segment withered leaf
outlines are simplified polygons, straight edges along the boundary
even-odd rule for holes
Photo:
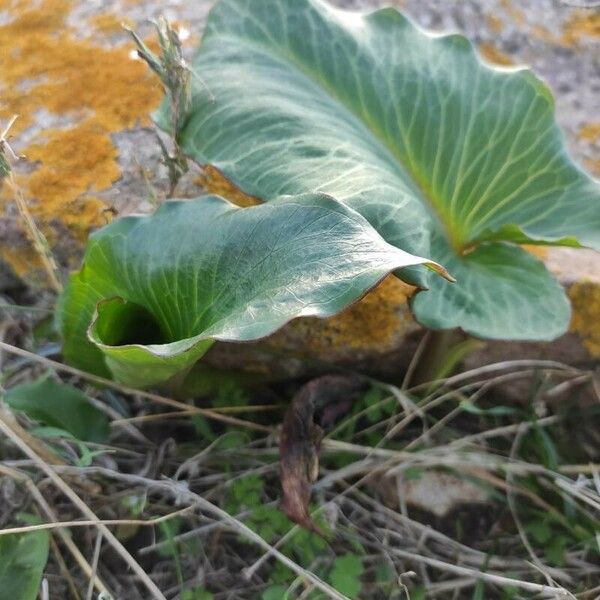
[[[318,528],[310,517],[309,506],[312,485],[318,477],[319,467],[319,453],[323,435],[340,417],[345,415],[353,404],[367,388],[366,381],[360,377],[339,375],[327,375],[310,381],[297,392],[285,414],[280,437],[280,475],[283,495],[280,507],[288,518],[301,526],[322,536],[323,532]]]

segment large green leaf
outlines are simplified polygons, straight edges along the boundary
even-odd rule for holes
[[[0,537],[0,598],[6,600],[35,600],[38,596],[43,571],[47,561],[49,549],[49,533],[45,531],[38,531],[22,534],[11,534]]]
[[[136,387],[165,381],[192,366],[216,340],[244,341],[266,336],[297,316],[331,316],[358,299],[391,270],[422,263],[440,271],[439,266],[387,244],[360,214],[323,194],[308,194],[246,209],[239,208],[216,196],[164,204],[152,217],[125,217],[95,233],[89,241],[82,270],[73,276],[59,307],[64,339],[64,357],[86,370],[112,376]]]
[[[200,163],[213,165],[244,192],[269,202],[281,195],[323,190],[363,214],[389,242],[409,252],[451,262],[457,285],[429,282],[436,289],[418,295],[412,308],[422,323],[441,328],[459,326],[472,333],[487,337],[547,339],[566,329],[569,314],[563,292],[539,264],[515,247],[508,250],[504,243],[549,243],[600,247],[600,190],[598,184],[571,162],[554,119],[554,103],[548,88],[527,69],[494,68],[482,62],[470,42],[460,35],[438,36],[420,30],[393,8],[362,15],[336,10],[317,0],[220,0],[211,12],[193,68],[196,75],[189,114],[177,136],[185,152]],[[164,106],[157,120],[168,129],[168,107]]]
[[[429,283],[429,291],[412,297],[411,306],[423,324],[434,329],[460,327],[476,336],[500,339],[508,337],[520,339],[553,339],[563,334],[570,315],[570,306],[562,287],[537,258],[518,247],[505,243],[482,244],[464,257],[457,257],[442,238],[435,238],[433,255],[444,256],[446,266],[463,277],[457,291],[451,286],[440,285],[433,277]]]
[[[71,385],[57,383],[47,378],[42,378],[34,382],[21,384],[8,390],[4,396],[5,402],[12,408],[23,412],[29,417],[46,425],[67,431],[79,440],[103,443],[108,438],[109,430],[109,424],[107,416],[100,410],[93,405],[85,394]]]

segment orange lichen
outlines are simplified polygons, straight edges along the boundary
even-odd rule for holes
[[[600,357],[600,283],[597,281],[581,281],[572,285],[569,290],[569,296],[571,300],[573,310],[573,314],[571,322],[571,330],[579,334],[586,348],[594,358]]]
[[[577,134],[580,139],[591,142],[595,142],[600,139],[600,122],[593,122],[591,123],[585,123],[579,130]]]
[[[493,33],[497,34],[501,32],[503,28],[503,23],[501,19],[495,15],[486,15],[485,19],[488,27]]]
[[[417,327],[410,313],[407,302],[417,289],[404,283],[394,276],[389,276],[358,302],[338,315],[328,319],[307,318],[296,320],[268,340],[268,345],[278,349],[295,348],[306,348],[312,355],[325,360],[334,356],[338,358],[355,358],[356,352],[386,352],[394,349],[402,336]]]
[[[504,11],[515,23],[519,25],[523,24],[526,20],[525,13],[520,9],[514,6],[511,0],[500,0],[500,4]]]
[[[148,113],[157,105],[160,95],[160,87],[143,62],[131,60],[129,45],[106,49],[88,40],[79,40],[63,25],[50,29],[45,22],[36,28],[35,19],[26,13],[0,28],[0,71],[3,105],[0,109],[0,116],[7,117],[15,113],[22,115],[17,125],[22,128],[34,121],[36,111],[42,109],[58,115],[68,115],[74,118],[94,114],[99,124],[111,131],[133,126],[139,121],[148,122]]]
[[[32,141],[28,147],[20,149],[28,159],[38,163],[36,170],[18,178],[28,197],[33,214],[44,231],[52,220],[58,220],[81,233],[102,221],[102,204],[97,193],[110,187],[120,174],[117,162],[117,151],[109,134],[135,125],[149,123],[148,115],[161,99],[161,88],[143,62],[130,57],[132,46],[129,42],[106,48],[106,32],[118,23],[120,28],[121,19],[112,15],[100,15],[93,20],[102,33],[94,38],[86,37],[68,22],[74,0],[41,0],[35,3],[21,0],[0,0],[0,8],[8,18],[0,27],[0,119],[6,119],[15,114],[20,115],[13,132],[17,134],[26,130]],[[44,123],[60,122],[60,128],[39,125],[40,118],[44,118]],[[3,254],[9,261],[9,251]]]
[[[531,35],[538,38],[547,43],[562,46],[566,45],[563,42],[562,38],[557,36],[553,33],[546,27],[541,25],[533,25],[530,30]]]
[[[25,183],[28,196],[37,200],[40,207],[45,215],[57,215],[62,213],[62,221],[84,233],[90,224],[98,224],[104,204],[98,200],[87,197],[82,202],[82,196],[109,188],[121,176],[117,161],[117,150],[104,130],[91,118],[73,127],[44,131],[45,141],[28,146],[24,151],[29,160],[41,162],[40,167],[28,176]],[[65,204],[69,207],[69,211],[63,211]],[[46,156],[51,156],[53,160],[46,160]],[[78,207],[74,204],[79,200]]]
[[[504,66],[509,66],[515,64],[511,57],[506,54],[495,47],[495,46],[488,42],[484,42],[479,45],[479,50],[481,54],[488,62],[499,65]]]
[[[521,9],[514,6],[512,0],[500,0],[500,4],[505,13],[511,18],[514,23],[521,27],[527,25],[529,34],[547,43],[568,48],[577,47],[584,39],[600,38],[600,13],[592,10],[573,10],[563,25],[561,33],[552,32],[548,27],[538,23],[527,23],[527,16]],[[497,17],[488,17],[488,25],[492,31],[499,32],[494,30],[493,22]]]
[[[12,246],[7,246],[2,248],[2,258],[10,265],[13,272],[19,277],[24,278],[27,276],[31,276],[33,272],[41,272],[43,268],[41,259],[31,244],[27,246],[23,244],[23,246],[16,247]]]
[[[196,179],[195,183],[201,186],[208,192],[221,196],[242,207],[246,207],[260,204],[261,200],[245,193],[232,183],[215,167],[211,165],[206,165],[203,169],[203,174]]]
[[[538,258],[543,259],[547,258],[548,254],[548,247],[539,245],[531,245],[527,244],[522,246],[526,251],[532,254]]]
[[[111,34],[123,32],[123,27],[124,25],[131,28],[134,24],[128,19],[122,19],[111,13],[105,13],[93,16],[90,20],[91,25],[99,32],[103,34]]]
[[[600,160],[598,159],[588,159],[585,163],[587,168],[591,171],[590,172],[598,177],[600,177]]]
[[[600,12],[589,10],[578,10],[573,12],[570,17],[564,25],[561,40],[565,46],[573,47],[578,45],[581,41],[587,38],[600,38]]]

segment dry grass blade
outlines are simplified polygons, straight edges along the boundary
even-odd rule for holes
[[[50,543],[53,555],[59,566],[60,571],[67,582],[69,587],[69,592],[74,600],[81,600],[81,597],[77,589],[76,585],[67,565],[54,538],[55,537],[50,537]],[[96,579],[92,568],[91,574],[93,575],[87,579],[89,579],[89,584],[93,591],[96,586]]]
[[[53,289],[57,292],[61,292],[63,287],[58,277],[58,268],[50,250],[49,245],[45,237],[36,224],[27,205],[25,198],[21,189],[15,181],[9,159],[6,155],[13,159],[18,159],[8,143],[7,138],[10,129],[17,118],[15,114],[0,135],[0,161],[2,164],[0,176],[8,185],[12,193],[19,212],[22,218],[31,241],[41,261]]]
[[[299,577],[307,581],[335,600],[350,600],[347,596],[343,595],[309,570],[305,569],[275,548],[246,525],[219,507],[192,491],[185,485],[180,482],[171,480],[158,481],[135,475],[125,474],[99,467],[80,468],[70,467],[60,467],[60,471],[73,473],[78,472],[95,473],[134,485],[142,486],[154,491],[161,491],[173,497],[179,502],[186,502],[212,514],[245,538],[261,547],[280,562],[291,570]]]
[[[125,394],[144,398],[160,404],[176,408],[183,412],[194,414],[200,414],[208,418],[228,424],[247,428],[256,431],[271,433],[273,429],[258,424],[219,413],[218,410],[205,409],[186,404],[157,394],[123,386],[111,380],[91,374],[50,359],[46,358],[4,342],[0,342],[0,349],[5,351],[28,359],[53,369],[75,375],[87,381],[119,391]]]
[[[95,575],[97,571],[101,548],[103,539],[102,532],[98,531],[97,535],[92,562],[93,575]],[[86,594],[86,600],[92,600],[93,596],[93,586],[91,580]]]
[[[564,588],[532,583],[509,577],[500,574],[482,571],[475,569],[449,563],[436,559],[399,549],[393,548],[388,548],[388,552],[414,562],[421,563],[440,570],[453,573],[462,576],[467,576],[472,578],[507,587],[512,587],[531,592],[542,594],[544,598],[573,598],[572,594]]]
[[[108,597],[112,597],[106,584],[96,575],[94,575],[92,568],[72,539],[67,530],[63,528],[57,528],[56,532],[65,546],[69,551],[83,572],[93,584],[96,589],[99,593],[104,594]],[[34,499],[48,519],[53,522],[57,522],[57,516],[33,482],[30,477],[23,473],[0,464],[0,472],[8,476],[25,484]]]
[[[74,505],[90,520],[95,521],[96,525],[108,542],[125,561],[139,578],[155,599],[166,600],[164,595],[121,543],[106,526],[102,524],[95,514],[89,507],[62,479],[51,466],[46,463],[20,438],[0,418],[0,430],[27,456],[33,461]]]
[[[87,520],[57,521],[21,527],[7,528],[0,530],[0,536],[15,534],[22,534],[42,530],[50,530],[62,528],[82,527],[97,526],[98,524],[105,525],[122,525],[145,526],[154,526],[185,514],[191,511],[195,507],[186,507],[163,516],[152,519],[143,520],[137,519],[119,519]]]
[[[41,440],[33,436],[24,429],[10,411],[5,406],[1,399],[0,401],[0,419],[8,427],[33,450],[47,463],[53,465],[65,465],[68,464]]]

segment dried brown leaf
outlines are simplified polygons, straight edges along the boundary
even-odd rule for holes
[[[312,485],[318,477],[319,469],[319,452],[324,432],[332,426],[339,418],[347,413],[352,405],[366,389],[366,382],[360,377],[336,375],[329,375],[312,380],[301,388],[294,397],[284,417],[280,438],[280,473],[283,496],[280,507],[288,518],[301,526],[322,536],[323,532],[314,524],[309,512],[309,507]]]

